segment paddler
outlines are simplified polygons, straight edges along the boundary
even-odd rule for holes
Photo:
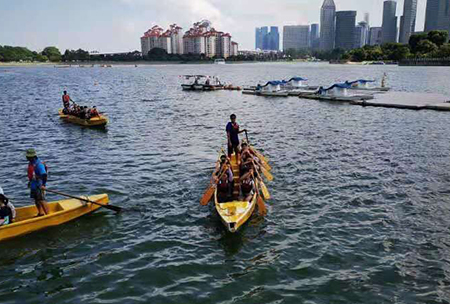
[[[26,152],[26,157],[29,163],[28,168],[28,177],[29,181],[28,186],[30,189],[30,197],[34,199],[38,212],[37,216],[43,216],[49,214],[49,209],[47,204],[45,200],[45,188],[47,181],[47,170],[45,165],[37,156],[35,149],[28,149]]]
[[[236,121],[236,116],[237,115],[233,114],[229,117],[231,121],[227,124],[226,128],[228,144],[228,155],[230,159],[233,152],[235,152],[237,159],[238,164],[240,164],[239,137],[238,133],[239,134],[248,131],[245,129],[241,131],[239,126]]]
[[[13,222],[16,216],[16,212],[14,206],[4,194],[3,190],[0,186],[0,226],[9,224]]]

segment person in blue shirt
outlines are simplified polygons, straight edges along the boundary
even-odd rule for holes
[[[30,189],[30,197],[33,198],[37,208],[38,213],[37,216],[43,216],[49,214],[49,209],[47,204],[45,200],[45,188],[47,181],[47,172],[46,167],[37,156],[35,149],[28,149],[26,152],[26,157],[29,163],[28,170],[28,177],[29,181],[28,186]]]
[[[240,130],[240,128],[236,121],[236,116],[237,115],[233,114],[229,117],[231,121],[227,124],[226,128],[228,144],[228,155],[230,159],[233,152],[235,152],[237,159],[238,164],[240,163],[239,138],[239,134],[247,131],[246,129],[242,130]]]

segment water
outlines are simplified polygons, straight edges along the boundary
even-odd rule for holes
[[[438,92],[450,96],[449,69],[384,66],[346,66],[322,64],[250,64],[246,65],[185,65],[71,69],[39,68],[0,68],[0,153],[1,157],[0,184],[18,207],[30,204],[27,188],[25,150],[33,146],[50,167],[49,188],[77,195],[108,193],[112,204],[134,210],[117,215],[105,209],[70,223],[0,244],[0,298],[2,303],[385,303],[450,303],[450,225],[449,154],[450,114],[441,112],[370,108],[289,98],[265,98],[227,91],[207,93],[183,92],[180,88],[182,74],[211,74],[238,85],[250,85],[260,81],[298,76],[308,76],[311,85],[361,78],[381,77],[387,71],[391,87],[401,91]],[[269,215],[263,219],[256,215],[238,234],[226,233],[212,207],[200,207],[199,200],[207,185],[218,151],[225,143],[225,126],[231,113],[236,113],[241,126],[248,129],[251,141],[270,158],[275,180],[267,184],[273,198],[268,203]],[[62,122],[57,115],[63,89],[67,89],[74,100],[99,107],[110,116],[110,124],[106,131],[86,129]],[[61,198],[50,194],[50,201]]]

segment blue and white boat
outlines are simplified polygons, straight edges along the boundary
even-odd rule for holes
[[[358,79],[360,80],[350,81],[346,81],[345,83],[349,85],[349,89],[354,90],[370,91],[381,92],[386,92],[390,90],[390,88],[388,87],[384,87],[383,85],[379,87],[371,86],[371,84],[375,83],[375,80]]]

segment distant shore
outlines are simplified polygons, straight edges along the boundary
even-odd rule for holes
[[[103,66],[129,66],[160,65],[196,64],[201,64],[214,65],[214,61],[134,61],[130,62],[124,61],[92,61],[88,62],[80,62],[70,63],[62,62],[56,63],[48,62],[44,63],[36,62],[0,62],[0,67],[34,67],[38,66],[53,67],[82,67]],[[236,64],[245,64],[268,63],[291,63],[306,62],[304,61],[299,61],[296,60],[291,62],[287,61],[227,61],[226,63],[227,65]]]

